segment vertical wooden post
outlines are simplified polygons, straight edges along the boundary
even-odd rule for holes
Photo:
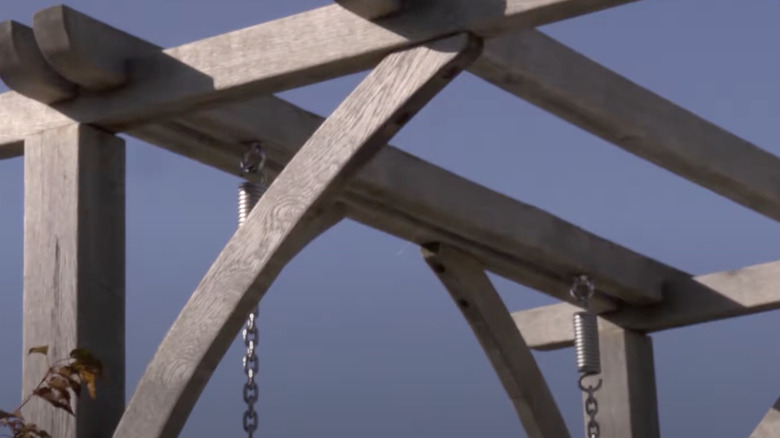
[[[46,131],[25,140],[24,301],[24,329],[23,392],[26,396],[37,386],[48,367],[43,355],[26,355],[29,348],[41,345],[49,345],[49,356],[52,360],[65,359],[73,348],[87,348],[104,363],[106,376],[97,382],[97,400],[90,400],[86,392],[76,407],[77,418],[34,398],[23,410],[24,417],[58,438],[111,437],[124,409],[125,395],[125,192],[125,167],[124,140],[86,125],[74,125]]]
[[[599,333],[602,373],[598,378],[603,379],[603,386],[594,394],[598,402],[598,412],[596,416],[603,437],[640,438],[660,438],[652,340],[649,336],[633,331],[616,328],[602,329]],[[586,385],[594,381],[586,379]],[[588,418],[585,414],[586,426]]]

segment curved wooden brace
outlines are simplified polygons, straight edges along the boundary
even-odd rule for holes
[[[93,90],[106,90],[124,85],[128,80],[128,73],[127,69],[129,60],[162,51],[162,48],[131,35],[63,5],[59,5],[35,12],[33,20],[33,29],[38,46],[51,67],[64,77],[85,88]],[[95,38],[96,35],[111,35],[111,38]]]
[[[61,76],[48,65],[36,43],[33,31],[30,27],[14,21],[0,22],[0,79],[11,89],[18,93],[38,101],[49,104],[62,101],[76,96],[76,86]]]
[[[531,352],[513,321],[509,312],[486,274],[483,266],[474,258],[452,247],[440,244],[433,244],[424,246],[423,253],[426,261],[450,294],[463,314],[489,359],[512,402],[529,438],[564,438],[570,436],[562,416],[539,368]]]
[[[778,398],[772,408],[768,411],[759,424],[749,437],[750,438],[775,438],[780,436],[780,398]]]
[[[114,438],[141,438],[174,437],[178,435],[204,386],[240,329],[245,317],[257,304],[286,263],[310,240],[338,220],[316,218],[314,227],[308,218],[327,208],[347,180],[364,164],[418,111],[441,89],[478,56],[481,44],[470,36],[461,34],[431,44],[390,55],[380,63],[319,128],[283,170],[253,210],[244,225],[237,230],[197,288],[162,342],[143,376],[115,433]]]

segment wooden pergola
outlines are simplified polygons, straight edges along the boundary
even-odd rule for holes
[[[61,357],[76,346],[88,348],[104,361],[110,375],[97,401],[80,400],[76,419],[41,404],[29,403],[24,415],[57,438],[145,438],[178,436],[205,385],[249,314],[287,263],[312,240],[346,217],[420,245],[427,263],[453,297],[486,352],[530,437],[564,438],[571,436],[530,350],[564,348],[573,344],[572,314],[582,309],[568,291],[575,275],[588,274],[598,286],[591,305],[598,314],[604,387],[599,391],[601,435],[613,438],[659,437],[652,343],[647,333],[780,308],[780,261],[696,277],[606,240],[550,214],[472,182],[386,144],[443,87],[465,70],[657,165],[770,218],[780,221],[780,159],[619,75],[532,28],[630,2],[625,0],[339,0],[336,4],[165,50],[62,5],[36,12],[31,27],[12,21],[0,23],[0,77],[12,91],[0,95],[0,159],[24,155],[25,189],[24,256],[24,347],[48,344],[52,355]],[[271,186],[207,272],[160,345],[127,406],[124,393],[125,177],[124,141],[115,134],[124,133],[231,174],[241,175],[238,165],[250,143],[260,142],[267,153]],[[326,120],[271,94],[369,69],[373,70]],[[487,277],[487,271],[553,296],[562,303],[510,314]],[[780,399],[751,434],[752,438],[780,437]],[[24,356],[24,393],[34,389],[46,367],[42,357]]]

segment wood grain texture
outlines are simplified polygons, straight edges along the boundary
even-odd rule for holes
[[[759,424],[749,437],[750,438],[774,438],[780,436],[780,399],[779,397],[773,406],[762,419]]]
[[[646,335],[631,331],[619,329],[609,329],[599,331],[602,372],[596,379],[602,379],[603,385],[595,394],[599,408],[596,418],[600,426],[601,435],[605,437],[638,438],[659,438],[660,434],[652,339]],[[585,380],[586,385],[594,382],[591,380]],[[589,416],[584,415],[586,426]]]
[[[380,18],[398,12],[403,7],[403,0],[335,0],[335,2],[350,11],[364,18],[372,20]]]
[[[87,348],[105,364],[106,378],[98,382],[97,399],[82,398],[77,406],[77,419],[37,399],[30,402],[23,411],[25,417],[48,431],[52,436],[88,438],[111,436],[124,409],[125,397],[125,204],[124,183],[125,169],[124,142],[120,138],[84,125],[71,126],[43,132],[27,140],[25,161],[24,284],[24,349],[48,344],[50,359],[66,359],[73,348]],[[40,355],[24,356],[23,395],[29,394],[47,371],[46,359]]]
[[[34,35],[41,52],[51,67],[68,80],[89,90],[105,90],[122,86],[129,81],[129,65],[140,58],[152,55],[161,55],[162,48],[131,35],[63,5],[58,5],[36,12],[33,19]]]
[[[524,26],[535,26],[573,17],[632,1],[624,0],[434,0],[423,2],[411,2],[405,13],[375,22],[367,20],[336,4],[173,48],[128,63],[128,85],[107,93],[85,94],[66,104],[57,105],[58,110],[72,118],[113,132],[124,130],[131,126],[177,116],[189,111],[247,97],[285,90],[365,70],[373,66],[389,53],[459,32],[466,31],[486,37]],[[76,45],[94,48],[98,39],[91,38],[86,43],[83,38],[90,33],[69,29],[65,20],[71,10],[57,6],[57,13],[49,16],[61,20],[60,24],[47,20],[34,23],[36,38],[51,34],[54,41],[46,47]],[[258,42],[262,42],[262,49],[258,51]],[[75,60],[71,65],[80,68]]]
[[[33,30],[29,27],[14,21],[0,22],[0,79],[12,90],[43,103],[53,103],[74,97],[76,92],[75,85],[66,80],[50,67],[43,57],[35,41]]]
[[[701,289],[692,288],[688,285],[682,288],[673,282],[668,284],[665,299],[662,303],[638,309],[626,308],[610,312],[605,312],[601,316],[613,324],[643,332],[657,331],[780,309],[780,289],[776,288],[780,281],[780,261],[740,269],[697,276],[694,280],[705,287]],[[580,308],[567,304],[557,304],[513,313],[515,319],[528,342],[534,349],[552,349],[573,345],[573,333],[570,325],[562,325],[556,322],[568,320]]]
[[[529,438],[564,438],[570,436],[562,416],[539,368],[530,350],[526,345],[501,298],[488,278],[482,265],[474,258],[454,248],[439,244],[428,244],[423,249],[424,258],[451,296],[469,324],[491,363],[511,400]]]
[[[166,336],[148,367],[117,429],[115,438],[144,437],[173,437],[178,435],[198,397],[214,369],[239,331],[246,316],[256,305],[287,262],[323,229],[335,223],[332,218],[313,230],[309,216],[328,208],[348,179],[366,162],[422,107],[478,55],[481,43],[466,35],[459,35],[421,47],[388,56],[346,99],[318,129],[278,176],[244,223],[235,233],[199,285]]]
[[[523,31],[516,34],[496,38],[487,42],[484,54],[472,67],[470,71],[509,92],[519,96],[632,153],[772,219],[780,220],[780,158],[615,73],[538,31]]]

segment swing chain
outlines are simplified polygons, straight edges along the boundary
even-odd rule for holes
[[[586,425],[587,438],[600,438],[600,426],[596,419],[596,415],[598,412],[598,402],[594,395],[596,391],[598,391],[602,385],[602,381],[600,378],[597,385],[591,385],[585,386],[582,380],[592,374],[583,374],[579,380],[579,386],[581,390],[587,394],[584,404],[585,404],[585,411],[589,418]]]
[[[258,387],[255,380],[259,367],[258,358],[255,351],[258,344],[259,338],[256,322],[258,308],[254,308],[249,315],[242,333],[243,342],[247,350],[243,360],[243,370],[247,378],[243,388],[243,399],[247,406],[243,416],[242,426],[248,437],[252,438],[258,427],[258,417],[254,406],[258,399]],[[254,183],[244,182],[239,189],[239,227],[243,224],[251,211],[265,190],[265,174],[263,170],[266,160],[266,154],[260,142],[252,142],[243,157],[240,163],[241,174],[245,176],[251,173],[259,173],[261,183]]]

